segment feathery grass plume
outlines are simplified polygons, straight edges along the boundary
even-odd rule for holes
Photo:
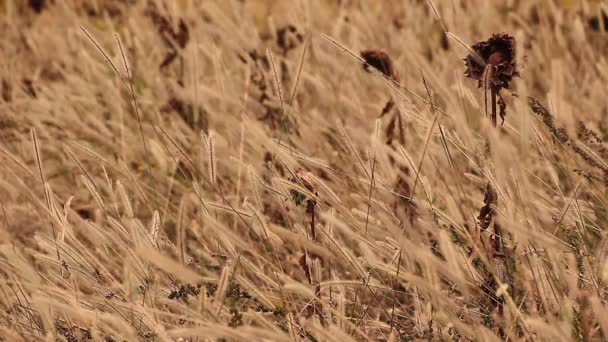
[[[584,121],[579,121],[577,133],[578,138],[595,150],[600,156],[606,160],[608,160],[608,145],[600,135],[600,134],[592,129],[588,128]]]
[[[289,105],[293,105],[294,103],[295,97],[297,93],[298,86],[299,86],[303,70],[305,59],[306,58],[310,43],[310,34],[305,38],[304,45],[302,51],[299,58],[298,67],[296,74],[295,81],[294,79],[290,97],[288,101]]]
[[[135,216],[133,209],[126,190],[122,184],[123,183],[118,180],[116,182],[116,190],[117,190],[125,210],[127,214],[128,218],[134,218]]]
[[[570,139],[564,129],[555,127],[554,120],[553,116],[550,111],[535,98],[530,96],[528,99],[528,104],[532,112],[540,116],[543,121],[545,125],[553,135],[556,140],[563,144],[567,144]]]
[[[363,171],[367,177],[367,178],[371,179],[371,178],[370,174],[363,161],[359,153],[355,147],[349,135],[341,121],[338,120],[337,123],[343,138],[344,138],[351,152],[355,157],[357,161],[359,166]]]
[[[81,30],[102,55],[126,88],[130,91],[131,97],[135,111],[136,116],[138,123],[142,144],[146,153],[146,158],[148,158],[148,149],[143,128],[142,120],[139,109],[139,105],[134,90],[132,74],[128,65],[125,53],[124,53],[121,42],[118,35],[114,35],[118,44],[126,73],[126,76],[121,74],[114,62],[103,48],[88,31],[81,24],[80,27]]]
[[[59,249],[57,245],[57,233],[55,227],[54,221],[52,215],[52,202],[51,193],[50,187],[46,180],[43,169],[42,158],[37,136],[36,131],[32,128],[31,135],[33,144],[36,163],[41,183],[43,187],[44,195],[45,200],[47,208],[47,213],[51,226],[51,230],[55,246],[56,257],[58,261],[62,260]],[[63,275],[63,269],[60,269],[60,270]]]
[[[552,113],[534,97],[529,97],[528,104],[532,112],[538,115],[542,118],[543,122],[554,138],[562,144],[569,147],[589,165],[594,168],[598,169],[604,173],[604,181],[608,181],[608,160],[603,159],[607,149],[603,145],[603,140],[600,139],[598,135],[594,135],[592,131],[588,130],[584,125],[581,126],[579,121],[579,130],[582,129],[581,137],[592,143],[600,144],[599,150],[600,154],[599,156],[594,153],[582,144],[572,140],[564,128],[557,128],[554,123],[554,118]],[[589,140],[591,136],[593,140]]]
[[[470,54],[464,59],[466,67],[465,76],[474,80],[478,80],[478,87],[484,89],[484,95],[486,99],[486,114],[487,112],[487,91],[489,90],[491,94],[491,104],[492,110],[491,117],[492,123],[495,127],[497,119],[496,105],[498,104],[500,108],[500,115],[503,125],[506,114],[506,103],[500,93],[501,89],[509,89],[513,77],[519,76],[515,59],[516,55],[515,51],[516,45],[514,37],[504,33],[495,33],[487,40],[476,43],[471,48],[477,55]]]
[[[87,188],[99,206],[100,208],[105,209],[105,205],[103,199],[94,183],[88,178],[84,175],[81,175],[81,179],[83,183]]]
[[[203,146],[206,152],[207,156],[207,162],[208,174],[209,180],[211,184],[215,184],[216,180],[216,167],[215,148],[213,132],[209,132],[209,134],[206,134],[201,130],[200,135],[203,141]]]
[[[149,230],[149,235],[155,247],[159,248],[159,243],[158,243],[160,232],[161,234],[161,221],[159,212],[155,210],[152,219]]]

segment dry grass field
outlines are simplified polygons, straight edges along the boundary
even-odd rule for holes
[[[599,341],[608,340],[608,3],[589,0],[409,0],[405,1],[313,0],[274,1],[262,0],[2,0],[0,8],[0,341],[407,341],[412,340],[453,341]]]

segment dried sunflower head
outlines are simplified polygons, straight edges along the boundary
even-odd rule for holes
[[[478,81],[478,87],[484,88],[486,108],[486,115],[488,106],[487,93],[488,89],[491,94],[491,104],[492,110],[491,117],[493,125],[496,126],[496,122],[497,112],[496,105],[500,106],[500,115],[503,124],[506,114],[506,103],[499,91],[504,88],[509,88],[510,84],[514,76],[519,76],[516,65],[515,58],[515,39],[510,35],[503,33],[493,34],[491,38],[486,41],[478,42],[470,48],[476,53],[467,55],[464,60],[466,65],[465,76]]]
[[[484,87],[484,80],[486,77],[486,67],[490,68],[487,74],[488,82],[487,87],[495,91],[497,91],[503,88],[508,88],[513,77],[519,76],[516,65],[515,56],[515,38],[505,33],[493,34],[488,40],[476,43],[471,48],[475,51],[478,56],[470,54],[465,58],[466,67],[465,76],[479,81],[479,88]]]

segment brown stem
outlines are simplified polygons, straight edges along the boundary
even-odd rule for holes
[[[399,132],[399,140],[402,145],[405,145],[405,138],[404,129],[400,112],[398,109],[395,113],[398,119],[398,123],[397,121]]]
[[[491,93],[492,111],[491,118],[493,126],[496,127],[497,125],[497,110],[496,105],[497,101],[496,96],[497,98],[497,92],[493,89],[492,88]]]
[[[498,223],[494,223],[494,239],[493,241],[494,253],[498,255],[502,255],[504,254],[502,230],[499,224]]]
[[[311,217],[310,225],[311,229],[311,236],[313,241],[316,241],[315,219],[315,202],[311,200],[309,200],[307,204],[307,212],[310,213]]]

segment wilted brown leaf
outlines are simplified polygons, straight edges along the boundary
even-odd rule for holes
[[[379,50],[372,49],[368,50],[361,51],[360,55],[366,61],[363,65],[364,70],[369,71],[370,66],[374,68],[383,73],[383,74],[397,82],[399,82],[400,78],[399,75],[394,66],[394,64],[390,56],[385,51]]]

